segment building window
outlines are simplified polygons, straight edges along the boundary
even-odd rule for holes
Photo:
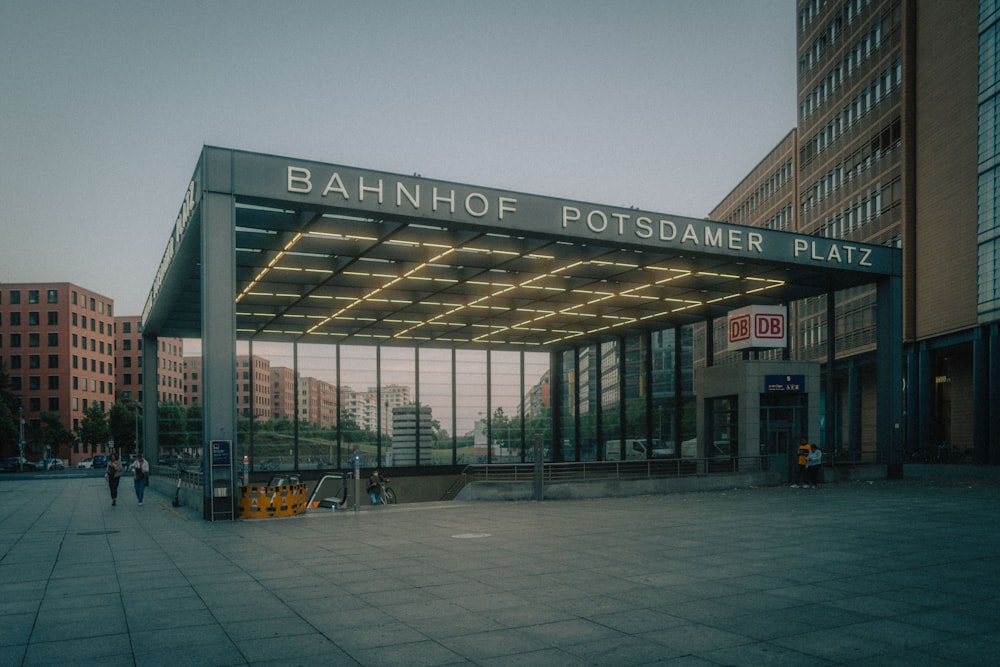
[[[53,326],[58,325],[58,311],[48,311],[47,316],[47,321],[48,325]]]
[[[127,339],[126,339],[122,341],[122,347],[123,351],[131,351],[131,340]]]
[[[40,398],[36,397],[32,397],[29,401],[29,410],[33,412],[39,412],[41,409],[41,403]]]
[[[40,335],[37,333],[29,333],[29,347],[40,347]]]
[[[48,410],[52,412],[58,412],[59,408],[59,397],[49,397],[48,402]]]
[[[58,338],[58,332],[51,332],[47,334],[48,347],[55,347],[59,345]]]
[[[41,384],[39,376],[29,376],[29,390],[33,391],[37,391],[41,389]]]
[[[9,303],[12,305],[17,305],[21,303],[20,294],[20,290],[11,290],[10,292]]]
[[[48,289],[47,292],[47,304],[58,304],[58,291],[54,289]]]
[[[28,304],[39,304],[39,290],[28,290]]]
[[[33,369],[40,368],[40,355],[29,355],[29,368]]]
[[[59,390],[59,376],[48,376],[48,389],[53,390]]]
[[[54,369],[59,367],[59,355],[50,354],[48,357],[48,368]]]
[[[20,369],[22,364],[21,355],[13,355],[9,358],[10,368],[12,370]]]
[[[20,326],[21,322],[21,313],[16,311],[10,313],[9,317],[11,326]]]
[[[38,326],[40,323],[40,313],[37,311],[29,311],[28,322],[28,326]]]
[[[130,334],[131,332],[131,323],[127,321],[122,323],[122,332],[125,334]]]

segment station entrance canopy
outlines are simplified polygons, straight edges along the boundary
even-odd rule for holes
[[[718,318],[737,306],[778,304],[900,276],[902,258],[896,249],[669,215],[622,206],[590,203],[236,150],[204,147],[142,314],[143,335],[202,338],[213,323],[228,330],[221,335],[262,341],[546,350]]]
[[[741,306],[775,305],[865,284],[876,284],[878,443],[896,442],[901,418],[901,252],[897,249],[675,216],[623,206],[590,203],[222,148],[204,147],[192,177],[142,315],[144,396],[157,396],[157,337],[201,338],[202,439],[214,447],[203,459],[205,504],[215,516],[217,497],[234,496],[235,460],[215,460],[214,453],[237,441],[236,340],[321,344],[558,351],[718,318]],[[143,407],[146,455],[158,455],[157,406],[154,400]],[[828,341],[836,338],[828,322]]]

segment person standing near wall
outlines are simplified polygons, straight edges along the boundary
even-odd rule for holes
[[[143,504],[144,491],[148,482],[149,472],[149,465],[140,452],[130,467],[132,471],[134,479],[134,487],[139,506]]]
[[[123,473],[123,467],[117,454],[112,454],[106,470],[106,477],[108,481],[112,503],[115,507],[117,498],[120,479]]]
[[[794,483],[792,484],[792,488],[799,488],[801,480],[806,482],[801,486],[804,488],[810,488],[810,482],[809,471],[807,471],[809,455],[816,447],[809,443],[806,437],[800,437],[800,444],[797,449],[798,461],[798,467]],[[802,479],[805,475],[805,480]]]

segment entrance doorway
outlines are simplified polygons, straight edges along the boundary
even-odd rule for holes
[[[800,436],[806,434],[807,394],[760,394],[760,454],[766,457],[761,463],[768,469],[785,473],[790,480],[796,463],[795,457]]]

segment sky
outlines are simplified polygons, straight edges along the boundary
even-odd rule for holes
[[[795,125],[795,0],[523,1],[295,1],[0,0],[0,282],[70,282],[112,298],[118,315],[140,314],[203,144],[212,145],[525,192],[704,218]]]
[[[140,315],[203,145],[212,145],[515,191],[704,218],[796,124],[795,0],[412,0],[347,2],[339,0],[169,0],[0,0],[0,282],[70,282],[114,299],[116,315]],[[384,361],[385,381],[413,385],[411,360]],[[307,374],[330,380],[329,353],[303,352]],[[367,360],[344,382],[362,390],[375,376]],[[287,352],[254,348],[275,365],[292,365]],[[471,404],[484,404],[478,385],[462,393]],[[185,354],[198,354],[198,341],[185,341]]]

